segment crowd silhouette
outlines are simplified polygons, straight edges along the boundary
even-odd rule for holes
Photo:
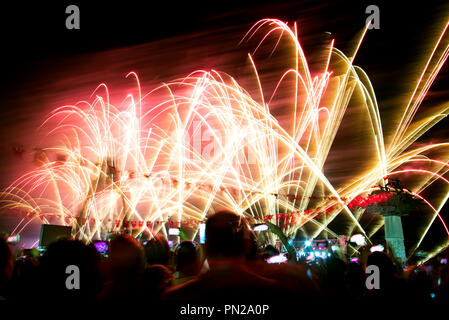
[[[200,245],[193,241],[183,241],[172,252],[165,237],[156,236],[142,244],[128,234],[118,234],[110,241],[107,256],[101,255],[91,243],[87,245],[78,240],[61,239],[49,245],[42,255],[24,254],[17,259],[5,239],[0,239],[0,299],[7,301],[22,301],[26,300],[47,301],[67,300],[74,301],[145,302],[152,301],[156,307],[160,303],[178,302],[207,303],[225,302],[234,303],[272,303],[280,301],[290,306],[298,303],[302,306],[312,305],[318,301],[346,306],[359,305],[373,308],[389,304],[399,306],[404,306],[442,303],[448,300],[448,265],[435,263],[424,266],[410,266],[406,271],[396,265],[390,256],[383,252],[371,252],[363,262],[346,262],[336,256],[331,256],[320,264],[311,265],[301,261],[275,264],[267,263],[267,259],[280,253],[271,245],[259,249],[253,233],[242,218],[231,212],[221,210],[207,219],[205,245]],[[366,288],[366,265],[376,265],[380,271],[380,288],[374,289]],[[67,276],[66,268],[70,265],[76,265],[80,271],[80,289],[68,290],[66,284]]]

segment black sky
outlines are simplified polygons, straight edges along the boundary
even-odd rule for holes
[[[369,4],[376,4],[380,9],[380,30],[374,30],[369,33],[360,51],[356,63],[360,65],[370,74],[381,74],[406,68],[408,64],[413,62],[417,54],[428,48],[429,36],[435,36],[437,29],[447,17],[449,8],[446,1],[387,1],[353,0],[324,2],[308,0],[303,1],[183,1],[178,3],[171,1],[129,1],[124,2],[92,1],[23,2],[15,1],[1,6],[0,26],[2,49],[2,63],[1,74],[2,78],[1,95],[15,94],[18,87],[23,88],[36,74],[37,67],[45,60],[143,43],[179,35],[238,25],[251,24],[262,18],[273,17],[286,21],[299,21],[303,34],[311,34],[331,32],[336,41],[335,46],[343,50],[350,45],[355,33],[363,27],[366,18],[365,9]],[[81,13],[81,30],[66,30],[65,25],[65,8],[71,4],[79,5]],[[391,84],[373,79],[379,99],[388,99],[396,90]],[[397,77],[403,76],[398,72]]]

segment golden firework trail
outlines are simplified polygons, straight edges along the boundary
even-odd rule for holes
[[[38,168],[21,176],[1,193],[2,209],[20,209],[29,213],[17,223],[14,233],[21,233],[34,219],[73,226],[76,236],[87,241],[100,238],[106,233],[122,228],[123,221],[141,221],[137,233],[167,232],[165,225],[157,221],[201,220],[218,209],[226,208],[253,219],[267,219],[274,223],[281,223],[278,213],[296,212],[299,218],[283,227],[288,236],[294,236],[299,229],[312,239],[324,232],[333,238],[339,235],[328,227],[336,217],[347,217],[348,224],[347,233],[360,232],[370,238],[383,226],[383,217],[377,217],[372,225],[363,226],[360,219],[364,212],[359,209],[352,211],[347,206],[348,200],[369,192],[387,176],[416,175],[418,182],[410,188],[416,196],[436,181],[445,181],[444,195],[438,199],[426,200],[431,214],[409,256],[418,248],[436,219],[449,231],[439,213],[449,196],[448,180],[444,177],[449,168],[449,142],[416,146],[416,141],[448,114],[449,104],[440,106],[429,115],[417,117],[421,105],[449,54],[448,23],[444,28],[428,59],[409,100],[402,108],[392,136],[387,138],[383,131],[381,116],[373,87],[367,74],[353,63],[367,29],[363,32],[349,57],[336,48],[332,39],[324,51],[325,57],[320,70],[311,70],[297,34],[297,27],[275,19],[263,19],[255,24],[244,37],[242,42],[260,37],[255,52],[259,50],[272,38],[277,38],[273,50],[286,41],[294,61],[293,66],[284,72],[270,97],[266,94],[252,53],[249,58],[259,89],[248,93],[232,76],[213,70],[198,70],[182,79],[164,83],[142,97],[140,83],[136,73],[130,72],[127,77],[135,79],[138,95],[127,95],[119,106],[111,104],[107,85],[101,84],[95,91],[93,100],[60,107],[52,112],[42,126],[52,136],[60,137],[61,145],[45,149]],[[351,103],[357,103],[367,119],[372,156],[367,169],[337,187],[323,169]],[[293,85],[287,98],[289,121],[283,125],[273,114],[271,106],[287,86]],[[64,156],[55,161],[50,161],[44,152],[54,152]],[[324,219],[311,207],[317,207],[330,212]],[[426,169],[406,168],[412,164],[427,164]],[[148,102],[152,96],[165,96],[161,102]],[[438,150],[438,160],[428,156]],[[440,252],[445,246],[435,249]]]

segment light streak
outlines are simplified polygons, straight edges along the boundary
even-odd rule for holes
[[[410,172],[428,173],[413,191],[416,195],[438,179],[448,182],[446,177],[449,142],[416,147],[414,143],[447,115],[449,105],[418,123],[412,122],[420,105],[449,55],[449,45],[443,46],[447,38],[446,25],[429,58],[401,118],[391,141],[384,140],[381,115],[373,87],[367,74],[353,63],[367,30],[363,31],[350,58],[334,46],[334,39],[327,48],[323,70],[312,73],[299,39],[296,24],[291,28],[284,22],[274,19],[263,19],[255,24],[244,36],[241,43],[262,36],[249,59],[257,82],[257,92],[247,92],[232,76],[213,70],[197,70],[184,78],[161,84],[143,96],[137,72],[128,72],[126,78],[134,78],[138,92],[136,97],[128,93],[120,105],[111,104],[107,84],[100,84],[92,94],[91,101],[56,108],[40,127],[51,136],[61,137],[61,145],[46,148],[44,152],[65,154],[65,161],[52,161],[46,157],[39,168],[22,175],[1,193],[0,206],[4,209],[20,209],[37,213],[21,219],[13,232],[20,234],[35,219],[50,222],[75,226],[74,235],[86,241],[102,237],[105,233],[119,229],[123,221],[133,219],[151,223],[151,228],[144,222],[137,233],[167,232],[166,227],[155,222],[172,218],[179,222],[184,218],[200,221],[220,208],[226,208],[248,217],[274,216],[270,222],[276,223],[277,212],[304,212],[312,205],[324,208],[339,205],[338,209],[321,223],[315,214],[304,214],[296,223],[283,228],[288,236],[294,236],[299,229],[312,239],[324,231],[333,236],[339,236],[328,226],[341,213],[348,217],[350,233],[359,232],[370,242],[370,238],[382,225],[377,225],[366,231],[360,222],[361,212],[352,212],[342,199],[351,199],[370,190],[374,184],[384,183],[383,177],[393,174],[400,176]],[[369,122],[370,140],[375,155],[368,170],[335,187],[330,177],[325,174],[324,167],[352,99],[359,99]],[[293,45],[294,66],[285,71],[274,86],[273,95],[265,97],[264,87],[253,54],[274,34],[278,34],[272,53],[281,45],[280,39],[286,37]],[[289,77],[294,77],[294,89],[289,97],[291,121],[284,127],[273,114],[271,108]],[[439,213],[449,196],[449,187],[438,207],[424,199],[434,213],[413,252],[421,243],[437,216],[449,235],[448,228]],[[402,169],[404,165],[425,161],[439,165],[438,169]],[[311,195],[331,194],[334,199],[312,204]],[[436,160],[427,156],[433,149],[445,154]],[[314,226],[313,236],[304,228],[305,224]],[[157,102],[147,100],[155,96],[165,98]]]

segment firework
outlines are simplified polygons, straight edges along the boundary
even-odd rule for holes
[[[256,23],[241,41],[258,40],[255,53],[274,38],[273,50],[285,42],[291,52],[293,66],[284,72],[270,95],[266,93],[252,53],[249,58],[259,89],[248,93],[232,76],[216,71],[196,71],[182,79],[163,84],[142,96],[138,76],[133,71],[126,76],[135,79],[138,95],[127,95],[119,106],[111,104],[107,86],[102,84],[95,91],[93,101],[59,107],[52,112],[41,127],[50,135],[60,137],[60,144],[39,151],[35,158],[38,168],[25,174],[11,184],[1,195],[2,208],[26,211],[13,233],[21,233],[33,219],[74,226],[75,236],[87,241],[103,237],[106,233],[132,227],[136,234],[162,232],[167,236],[167,221],[178,226],[184,221],[192,221],[193,231],[189,236],[195,237],[198,223],[217,210],[224,208],[235,211],[252,222],[269,221],[281,226],[287,235],[294,236],[299,230],[309,238],[314,238],[324,232],[333,237],[339,236],[330,226],[337,217],[346,219],[349,226],[345,232],[348,236],[355,232],[361,233],[369,240],[383,225],[383,218],[379,216],[367,226],[362,225],[363,209],[348,207],[348,203],[358,196],[372,192],[374,185],[386,183],[384,177],[414,174],[420,177],[409,189],[418,196],[435,181],[449,182],[444,176],[448,170],[449,142],[417,146],[417,140],[448,114],[448,106],[443,106],[425,118],[416,117],[421,104],[449,54],[446,25],[429,58],[410,98],[403,108],[392,137],[385,137],[375,94],[367,74],[353,63],[366,31],[361,36],[350,58],[334,47],[332,41],[323,49],[324,57],[321,69],[311,71],[297,34],[297,28],[275,19],[265,19]],[[358,104],[369,132],[360,153],[369,148],[370,160],[351,178],[337,185],[323,170],[352,102]],[[449,195],[448,188],[440,199],[425,200],[431,214],[410,255],[420,246],[430,227],[437,218],[449,233],[439,213]],[[272,105],[281,98],[288,102],[289,122],[283,123],[273,115]],[[438,159],[428,156],[438,149]],[[50,160],[49,153],[57,154],[56,160]],[[155,96],[165,98],[156,102]],[[410,168],[411,163],[422,166]]]

